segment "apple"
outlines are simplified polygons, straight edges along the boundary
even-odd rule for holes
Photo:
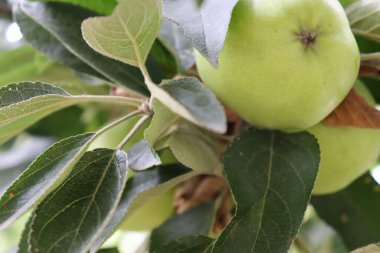
[[[375,162],[380,152],[380,130],[372,129],[363,129],[347,127],[330,127],[322,124],[318,124],[308,130],[318,139],[321,151],[321,159],[319,171],[313,191],[313,194],[325,194],[335,192],[344,188],[369,169],[371,165]],[[359,80],[355,85],[355,90],[373,106],[375,103],[373,98],[367,89]]]
[[[200,76],[205,83],[218,97],[225,104],[247,121],[258,127],[288,131],[294,131],[308,128],[318,123],[336,108],[352,87],[358,74],[360,58],[360,53],[343,8],[337,0],[239,0],[233,12],[224,47],[220,53],[219,66],[216,70],[200,54],[196,52],[196,61]]]

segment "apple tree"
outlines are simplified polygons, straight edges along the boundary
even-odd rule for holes
[[[380,153],[380,114],[375,107],[380,100],[380,0],[81,0],[1,0],[0,18],[17,23],[25,42],[0,52],[0,230],[8,232],[17,224],[23,228],[13,252],[40,253],[132,252],[133,241],[114,243],[124,231],[150,231],[145,241],[136,252],[177,253],[237,253],[380,252],[380,185],[371,174]]]

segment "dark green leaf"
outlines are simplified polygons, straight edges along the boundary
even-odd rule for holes
[[[16,14],[18,21],[27,41],[28,41],[35,47],[54,59],[59,59],[64,63],[80,71],[94,75],[97,73],[109,80],[124,85],[129,88],[143,94],[148,94],[141,74],[138,69],[103,56],[94,51],[87,45],[83,39],[80,27],[83,20],[89,17],[96,16],[97,14],[71,5],[56,3],[50,3],[30,2],[26,0],[22,0]]]
[[[213,252],[217,253],[226,252],[286,252],[289,248],[299,229],[308,203],[319,166],[320,153],[317,141],[313,136],[305,132],[293,134],[260,130],[250,128],[236,138],[225,154],[224,161],[224,169],[235,200],[237,204],[237,210],[233,219],[220,236],[216,242]]]
[[[156,40],[152,47],[148,56],[147,62],[146,66],[154,82],[159,83],[164,79],[171,79],[174,75],[178,73],[177,66],[178,64],[174,53],[168,49],[166,45],[164,45],[161,41],[156,39]]]
[[[85,132],[88,128],[84,121],[80,119],[85,112],[80,106],[73,106],[59,111],[41,120],[29,128],[27,130],[29,134],[40,136],[50,136],[56,139],[62,139],[79,134]]]
[[[373,243],[378,242],[380,237],[380,215],[380,188],[379,184],[375,182],[373,178],[368,173],[361,177],[345,189],[334,194],[327,195],[315,196],[312,199],[312,203],[321,218],[325,220],[330,225],[335,228],[342,237],[347,246],[352,250]]]
[[[210,253],[213,241],[211,238],[204,236],[193,236],[189,237],[186,237],[170,243],[166,245],[155,251],[153,252],[156,253],[206,253]],[[230,251],[230,253],[233,252],[238,252],[240,253],[240,251]]]
[[[75,164],[86,150],[93,134],[86,134],[68,138],[55,144],[38,157],[29,167],[7,190],[0,199],[0,228],[4,228],[10,224],[35,205],[57,186],[71,171]]]
[[[37,82],[35,83],[25,82],[23,83],[15,84],[11,84],[5,87],[0,89],[0,109],[14,104],[28,100],[35,97],[49,95],[69,96],[70,95],[60,88],[52,86],[47,84]]]
[[[160,158],[157,153],[153,150],[149,143],[144,139],[139,142],[126,151],[127,155],[128,167],[129,169],[139,171],[147,169],[153,167],[153,166],[161,164]]]
[[[106,248],[102,249],[100,249],[100,250],[96,252],[100,253],[119,253],[119,252],[118,248]]]
[[[106,149],[100,149],[86,153],[77,164],[70,175],[57,190],[50,194],[36,209],[31,227],[30,237],[31,251],[43,253],[52,252],[61,253],[87,252],[96,239],[102,232],[114,213],[121,197],[127,179],[126,160],[124,153]]]
[[[113,9],[114,9],[118,2],[117,0],[37,0],[35,1],[54,2],[62,2],[80,6],[84,8],[92,10],[97,12],[101,14],[108,14],[112,13]]]
[[[375,99],[377,103],[380,103],[380,87],[379,82],[380,84],[380,79],[377,77],[361,77],[360,80],[363,81],[366,86],[369,90],[371,94]]]
[[[355,2],[359,0],[340,0],[341,3],[343,7],[346,7]]]
[[[150,170],[137,173],[135,176],[128,181],[121,200],[117,209],[113,217],[102,234],[92,248],[91,252],[95,252],[105,241],[110,235],[112,235],[125,219],[131,215],[142,205],[162,193],[167,191],[176,185],[197,174],[179,164],[175,164],[173,165],[164,165]]]
[[[65,45],[60,42],[58,38],[57,38],[39,23],[35,21],[32,17],[25,12],[21,4],[16,6],[14,10],[14,15],[16,20],[25,39],[30,45],[39,50],[51,59],[57,61],[66,65],[72,68],[77,71],[105,79],[108,79],[88,65],[73,53],[65,47]]]
[[[152,252],[171,242],[179,239],[185,237],[197,235],[202,235],[207,236],[210,232],[214,217],[214,211],[215,206],[214,203],[207,203],[191,209],[182,214],[179,214],[173,217],[164,223],[159,227],[152,232],[150,243],[150,251]]]
[[[177,24],[184,33],[192,42],[196,49],[215,67],[217,67],[219,54],[223,47],[231,17],[232,11],[238,0],[204,0],[200,8],[195,0],[184,0],[180,1],[176,0],[164,0],[164,11],[163,15]]]

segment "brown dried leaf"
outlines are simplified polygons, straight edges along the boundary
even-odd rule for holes
[[[226,179],[221,177],[208,175],[201,175],[192,178],[184,183],[176,190],[174,202],[174,206],[177,212],[178,213],[182,213],[200,204],[209,202],[216,199],[218,196],[220,194],[228,189],[228,185]]]
[[[367,64],[369,65],[363,65],[360,67],[359,76],[364,77],[375,76],[379,76],[380,74],[380,70],[379,66],[375,65]]]
[[[358,128],[369,128],[380,129],[380,112],[368,104],[364,98],[359,95],[356,91],[352,89],[342,103],[328,116],[324,119],[323,123],[329,126],[337,127],[342,126]]]

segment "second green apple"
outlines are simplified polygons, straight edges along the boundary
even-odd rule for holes
[[[290,131],[305,129],[318,123],[336,108],[353,86],[358,73],[360,54],[343,8],[337,0],[239,0],[233,12],[224,47],[220,54],[218,69],[213,68],[198,52],[196,56],[197,64],[200,75],[207,86],[214,91],[221,101],[250,123],[258,127]]]
[[[318,139],[321,151],[321,159],[320,166],[316,182],[313,190],[313,194],[325,194],[335,192],[344,188],[365,172],[369,170],[371,166],[376,160],[380,152],[380,130],[374,129],[361,129],[349,127],[330,127],[322,124],[318,124],[308,130]],[[375,103],[373,98],[367,89],[359,80],[355,85],[355,91],[364,98],[372,107]]]

